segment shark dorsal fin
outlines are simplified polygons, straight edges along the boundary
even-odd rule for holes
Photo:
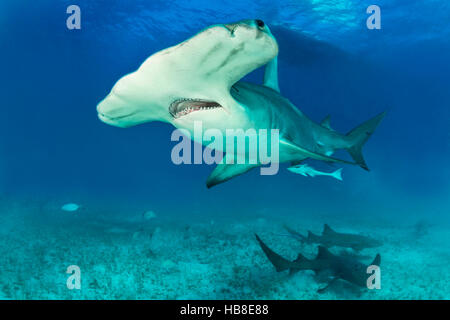
[[[333,256],[333,255],[327,248],[323,246],[319,246],[318,249],[318,253],[316,259],[326,259]]]
[[[330,119],[331,119],[330,115],[327,115],[322,121],[320,124],[321,124],[321,126],[330,130],[335,131],[331,128],[330,123]]]
[[[324,224],[323,234],[331,234],[336,233],[335,231],[330,228],[328,224]]]
[[[308,264],[305,264],[305,262],[310,261],[300,253],[299,253],[297,257],[292,263],[295,267],[291,267],[290,270],[289,274],[292,275],[296,273],[301,270],[305,270],[308,268]]]
[[[300,252],[297,257],[294,261],[295,262],[303,262],[307,260]]]
[[[380,254],[377,254],[373,261],[370,265],[380,266],[381,261],[381,257]]]

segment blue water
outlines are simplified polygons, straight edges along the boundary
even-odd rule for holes
[[[450,80],[450,4],[445,0],[423,1],[297,1],[63,1],[47,1],[3,1],[0,5],[1,112],[0,122],[0,267],[0,298],[17,299],[50,298],[162,299],[169,298],[338,298],[357,298],[343,289],[317,296],[311,275],[302,273],[291,278],[277,274],[261,253],[252,235],[257,231],[288,256],[294,257],[299,249],[294,240],[274,236],[288,222],[300,230],[319,230],[324,222],[344,231],[375,235],[386,242],[379,250],[386,266],[384,291],[366,293],[365,298],[412,299],[450,298],[446,268],[450,260],[450,168]],[[317,123],[330,113],[332,128],[343,133],[386,109],[387,115],[363,150],[371,172],[345,165],[342,183],[326,177],[309,178],[292,174],[283,165],[276,176],[262,176],[255,170],[208,190],[204,184],[213,167],[206,165],[173,165],[170,156],[174,142],[169,141],[173,126],[155,122],[125,129],[108,126],[98,120],[95,108],[121,76],[133,71],[151,54],[180,42],[209,25],[256,18],[266,21],[279,43],[279,73],[281,93]],[[66,267],[78,264],[83,272],[82,290],[66,289]],[[82,30],[66,29],[66,8],[71,4],[79,4],[82,14]],[[373,3],[381,6],[381,30],[366,29],[366,8]],[[81,203],[83,209],[73,215],[58,209],[67,202]],[[143,211],[153,210],[157,217],[148,221],[139,220]],[[245,77],[249,81],[261,83],[261,69]],[[429,226],[424,234],[413,233],[417,224]]]

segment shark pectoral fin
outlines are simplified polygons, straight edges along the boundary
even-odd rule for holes
[[[206,182],[207,188],[210,188],[216,185],[226,181],[234,177],[242,174],[247,172],[258,165],[254,164],[226,164],[226,161],[224,157],[224,163],[218,164],[208,178]]]
[[[298,156],[299,159],[311,158],[323,161],[334,162],[356,165],[357,164],[349,161],[338,159],[324,155],[313,152],[303,148],[285,139],[280,139],[280,149],[283,148],[285,152],[292,154],[294,156]]]
[[[279,86],[278,82],[277,57],[274,57],[265,67],[264,79],[263,83],[265,87],[266,86],[278,92],[280,92]]]

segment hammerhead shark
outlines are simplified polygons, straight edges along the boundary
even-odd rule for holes
[[[182,43],[155,53],[145,60],[137,70],[121,78],[114,86],[109,94],[97,105],[98,118],[107,124],[124,128],[152,121],[163,121],[188,132],[194,141],[210,147],[211,138],[203,133],[209,129],[219,131],[222,137],[228,137],[228,130],[256,131],[258,141],[266,141],[268,132],[279,131],[276,145],[278,157],[270,161],[270,165],[287,162],[298,163],[308,158],[329,162],[354,164],[368,170],[362,154],[362,148],[384,116],[383,112],[345,134],[341,134],[330,128],[328,117],[320,124],[312,121],[279,92],[277,64],[278,45],[268,26],[261,20],[257,19],[210,26]],[[239,153],[247,158],[251,154],[260,154],[259,143],[238,151],[233,144],[215,142],[213,149],[226,154],[207,179],[207,188],[211,187],[268,163],[259,157],[255,162],[237,163],[233,160]],[[240,81],[245,75],[265,65],[264,79],[262,85]],[[330,157],[338,149],[347,150],[354,162]],[[202,123],[202,134],[198,135],[194,130],[198,122]],[[271,143],[270,154],[275,150]]]
[[[309,231],[307,237],[286,226],[284,226],[290,235],[302,242],[307,243],[316,243],[328,248],[335,246],[349,248],[359,251],[366,248],[372,248],[377,247],[383,245],[380,241],[367,236],[355,234],[344,233],[340,233],[335,231],[326,224],[325,223],[322,235],[317,235]]]
[[[292,274],[304,270],[311,270],[316,273],[325,272],[330,272],[331,277],[329,283],[323,288],[319,289],[320,293],[325,291],[329,286],[337,280],[341,279],[361,288],[366,288],[369,275],[367,271],[369,266],[380,266],[381,257],[378,253],[370,265],[366,265],[355,259],[349,256],[340,256],[332,254],[328,249],[323,246],[319,246],[317,256],[313,259],[308,259],[299,252],[297,259],[290,261],[277,254],[262,241],[258,235],[255,235],[258,242],[264,253],[275,268],[277,272],[281,272],[287,270]]]

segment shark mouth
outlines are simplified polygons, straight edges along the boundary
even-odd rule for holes
[[[179,118],[186,115],[196,111],[206,110],[210,110],[220,108],[222,108],[222,106],[216,102],[212,101],[205,100],[199,99],[180,99],[173,102],[169,107],[169,113],[175,118]]]

